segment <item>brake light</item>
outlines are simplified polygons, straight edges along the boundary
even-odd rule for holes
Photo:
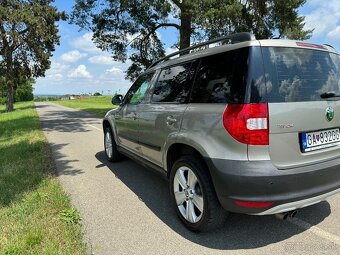
[[[301,42],[296,42],[297,46],[304,47],[314,48],[319,49],[327,50],[327,48],[321,45],[311,43]]]
[[[269,145],[268,109],[268,105],[265,103],[261,103],[259,104],[229,104],[224,112],[223,117],[223,124],[225,128],[230,134],[233,138],[242,143],[250,145]]]

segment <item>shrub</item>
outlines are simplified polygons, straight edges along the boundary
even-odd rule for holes
[[[0,105],[4,105],[6,102],[6,97],[0,97]]]

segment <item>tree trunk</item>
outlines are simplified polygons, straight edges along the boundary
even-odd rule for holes
[[[190,47],[191,28],[191,20],[192,18],[190,13],[185,9],[187,8],[182,8],[180,18],[181,22],[180,33],[180,50],[185,48]]]
[[[7,97],[6,108],[7,112],[12,112],[14,109],[14,88],[12,84],[10,82],[7,86]]]

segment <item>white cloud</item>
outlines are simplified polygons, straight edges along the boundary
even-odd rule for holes
[[[47,72],[50,74],[54,74],[61,73],[68,69],[69,67],[69,65],[55,61],[52,59],[51,67]]]
[[[340,42],[340,26],[337,26],[336,28],[331,31],[327,34],[327,38],[332,42]]]
[[[52,68],[46,73],[46,77],[38,78],[36,84],[34,85],[35,89],[34,93],[39,94],[72,94],[93,93],[97,91],[104,91],[104,94],[125,93],[131,85],[130,81],[125,80],[125,75],[124,71],[126,68],[126,63],[115,63],[107,68],[97,68],[93,66],[91,68],[91,74],[88,69],[91,66],[77,65],[75,67],[54,61],[52,64]]]
[[[48,78],[55,81],[61,81],[63,79],[63,75],[59,73],[55,73],[57,74],[52,74],[45,76]]]
[[[63,78],[63,75],[58,73],[59,74],[56,74],[54,75],[56,79],[60,80],[61,79]]]
[[[60,58],[63,61],[71,63],[75,62],[82,58],[87,56],[87,54],[86,53],[82,53],[77,50],[72,50],[74,51],[70,51],[61,55]]]
[[[68,65],[55,61],[52,59],[51,67],[50,69],[46,71],[45,77],[50,81],[61,81],[64,76],[63,73],[67,70],[69,69],[69,65]]]
[[[87,70],[86,66],[84,65],[79,65],[78,67],[71,71],[70,72],[68,76],[70,78],[92,78],[92,75]]]
[[[311,9],[311,13],[304,14],[306,18],[305,19],[306,23],[305,27],[308,29],[314,29],[313,37],[317,38],[321,38],[327,35],[331,31],[335,29],[338,25],[338,22],[340,18],[340,5],[338,0],[330,0],[328,1],[311,1],[306,3],[305,6],[307,6]]]
[[[94,56],[89,58],[89,62],[96,64],[110,65],[114,63],[115,61],[108,55],[96,55]]]
[[[305,24],[306,29],[313,29],[313,36],[317,37],[322,36],[322,34],[326,31],[329,26],[332,26],[333,20],[332,18],[325,16],[325,10],[320,10],[317,10],[308,15],[307,14],[305,19],[306,25]],[[322,20],[322,22],[319,21]]]
[[[118,74],[119,73],[123,73],[123,70],[119,68],[115,67],[113,67],[111,68],[106,70],[106,72],[110,73],[114,73]]]
[[[98,48],[95,45],[92,40],[93,34],[92,32],[87,32],[89,33],[86,33],[80,37],[77,38],[71,42],[71,45],[77,49],[85,51],[92,54],[99,54],[103,52]]]

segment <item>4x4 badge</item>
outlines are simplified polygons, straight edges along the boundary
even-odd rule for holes
[[[334,109],[330,106],[326,108],[326,117],[328,121],[331,121],[334,117]]]

